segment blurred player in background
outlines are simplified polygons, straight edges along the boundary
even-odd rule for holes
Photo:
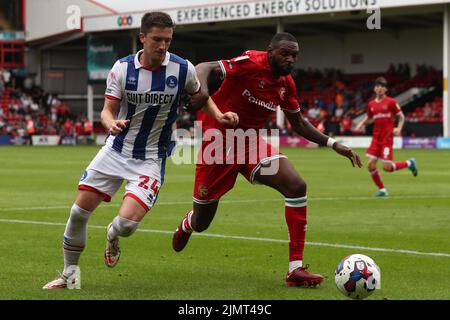
[[[98,153],[81,177],[78,187],[78,193],[65,229],[63,245],[64,261],[64,271],[54,280],[45,285],[43,289],[67,288],[69,278],[72,286],[78,279],[73,277],[71,266],[78,266],[80,256],[86,244],[88,220],[92,213],[102,201],[108,202],[126,180],[125,194],[118,214],[107,227],[106,245],[104,253],[104,262],[109,267],[113,267],[118,263],[120,255],[119,237],[128,237],[134,233],[140,222],[155,203],[164,179],[166,157],[170,155],[174,143],[171,139],[172,126],[176,119],[181,97],[186,92],[213,109],[207,111],[213,114],[219,122],[234,124],[227,116],[222,114],[207,96],[200,91],[200,84],[194,67],[190,62],[167,51],[172,41],[174,24],[169,15],[161,12],[151,12],[145,14],[142,19],[139,37],[144,49],[117,61],[108,75],[104,106],[101,115],[102,123],[109,131],[106,144]]]
[[[233,111],[239,116],[239,129],[257,132],[280,106],[295,131],[307,139],[319,144],[331,147],[338,153],[350,159],[353,166],[362,166],[359,156],[350,149],[321,133],[302,117],[294,82],[290,74],[295,65],[299,49],[297,40],[290,33],[278,33],[272,38],[267,51],[247,51],[242,55],[233,59],[202,63],[196,66],[203,92],[208,95],[208,77],[213,76],[225,79],[219,89],[212,98],[222,112]],[[193,209],[186,214],[173,236],[173,249],[180,252],[186,245],[192,232],[201,232],[207,229],[215,215],[220,198],[234,186],[238,173],[241,173],[250,183],[262,183],[279,191],[285,198],[285,215],[289,233],[289,270],[286,276],[286,283],[291,286],[316,286],[324,280],[321,275],[308,272],[307,265],[303,265],[303,254],[307,221],[306,216],[307,208],[306,185],[285,155],[255,134],[257,143],[245,145],[246,162],[242,164],[197,163],[193,202]],[[203,117],[202,127],[205,131],[209,129],[218,129],[226,136],[227,127],[210,118]],[[264,174],[262,169],[276,162],[278,170],[270,175]],[[211,147],[212,143],[206,139],[203,135],[202,150]],[[231,149],[226,149],[224,153],[228,159],[233,156],[228,155]],[[265,148],[268,153],[262,157],[260,151]],[[247,161],[255,154],[256,162]],[[192,104],[195,108],[196,102],[193,96]]]
[[[392,172],[407,168],[412,172],[413,176],[417,176],[418,171],[415,159],[411,158],[406,161],[396,162],[393,161],[393,136],[400,136],[403,126],[405,118],[398,103],[394,98],[387,96],[387,81],[384,77],[380,77],[375,80],[374,90],[376,97],[368,103],[366,115],[360,123],[356,126],[355,130],[360,131],[366,123],[372,120],[374,124],[373,129],[373,137],[366,154],[369,159],[368,164],[368,169],[374,182],[379,189],[375,196],[383,197],[388,196],[388,192],[383,183],[380,175],[377,169],[377,162],[379,158],[383,164],[383,170],[387,172]],[[395,117],[398,117],[398,124],[394,128]]]

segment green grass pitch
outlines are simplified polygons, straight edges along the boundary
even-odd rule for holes
[[[168,160],[165,182],[156,205],[141,223],[140,228],[132,237],[121,240],[122,256],[117,268],[109,269],[103,263],[105,228],[115,215],[123,194],[122,188],[110,204],[102,204],[90,219],[87,247],[81,258],[81,290],[44,291],[40,288],[62,270],[62,236],[70,208],[74,200],[79,177],[99,148],[95,147],[0,147],[0,299],[164,299],[187,300],[191,299],[310,300],[330,300],[347,299],[337,291],[334,282],[334,269],[341,258],[352,253],[361,253],[371,256],[381,268],[383,287],[368,298],[377,300],[430,299],[450,299],[450,155],[448,150],[395,150],[395,158],[399,160],[416,157],[420,174],[415,179],[407,169],[393,173],[381,173],[390,194],[390,198],[380,199],[373,197],[376,190],[366,168],[353,168],[349,162],[329,149],[282,149],[308,184],[308,228],[304,262],[310,265],[310,270],[325,275],[324,284],[317,288],[287,288],[284,279],[288,264],[287,228],[285,223],[283,197],[266,186],[253,186],[240,176],[234,189],[222,198],[215,220],[206,232],[194,235],[184,251],[177,253],[171,249],[172,232],[191,205],[194,165],[177,166]],[[363,158],[365,150],[357,150]]]

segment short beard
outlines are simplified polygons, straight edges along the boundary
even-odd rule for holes
[[[288,76],[290,73],[291,75],[292,69],[288,69],[290,70],[285,71],[287,70],[282,70],[282,72],[280,74],[283,76]]]
[[[290,74],[291,74],[292,70],[293,69],[285,70],[279,67],[274,64],[273,67],[274,70],[276,74],[280,75],[281,76],[286,76]]]

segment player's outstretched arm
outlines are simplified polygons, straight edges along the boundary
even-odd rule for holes
[[[212,77],[217,78],[215,79],[223,78],[223,73],[221,68],[219,62],[215,61],[210,61],[212,62],[204,62],[199,64],[195,66],[197,74],[198,77],[201,84],[201,90],[205,93],[209,95],[208,84],[209,79]]]
[[[353,167],[357,166],[360,168],[362,167],[362,163],[360,158],[358,154],[351,149],[346,146],[343,145],[338,142],[334,142],[332,148],[339,154],[346,157],[350,160]]]
[[[110,134],[114,136],[123,131],[126,127],[129,124],[130,120],[116,120],[116,116],[118,112],[120,105],[120,100],[110,99],[106,98],[103,109],[101,113],[101,120],[104,127],[109,130]]]
[[[233,112],[230,112],[222,113],[214,102],[210,96],[205,106],[202,110],[208,115],[213,118],[217,120],[220,124],[225,125],[232,126],[234,127],[238,125],[239,119],[237,114]]]
[[[402,129],[405,121],[405,117],[402,111],[400,111],[395,115],[399,118],[398,121],[397,127],[394,128],[393,133],[396,136],[400,136],[401,134]],[[400,110],[400,107],[397,103],[397,106]]]
[[[186,95],[183,97],[184,109],[191,112],[196,111],[204,107],[209,97],[208,82],[211,76],[218,77],[223,77],[222,71],[218,62],[214,61],[212,62],[207,62],[201,63],[195,66],[197,76],[201,86],[199,92],[193,95]]]
[[[305,138],[320,145],[326,145],[331,147],[339,154],[348,158],[351,162],[353,166],[362,167],[362,163],[359,155],[349,148],[343,145],[319,131],[307,121],[303,117],[300,112],[295,113],[285,112],[287,118],[291,124],[293,129],[299,134]]]
[[[360,131],[364,125],[368,122],[369,118],[366,113],[364,118],[359,122],[355,128],[355,131]]]

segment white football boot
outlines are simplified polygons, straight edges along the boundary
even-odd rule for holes
[[[104,254],[104,261],[106,265],[107,266],[111,268],[115,267],[119,260],[121,252],[120,250],[119,243],[119,238],[117,238],[111,241],[108,238],[108,232],[111,227],[112,227],[112,223],[110,223],[107,228],[107,232],[106,243]]]
[[[58,277],[53,280],[45,285],[44,285],[42,289],[45,290],[63,289],[68,288],[68,279],[70,279],[63,274],[64,273],[60,273]],[[72,283],[70,285],[71,288],[75,288],[79,289],[80,288],[79,284],[80,280],[79,278],[75,278],[71,279]]]

